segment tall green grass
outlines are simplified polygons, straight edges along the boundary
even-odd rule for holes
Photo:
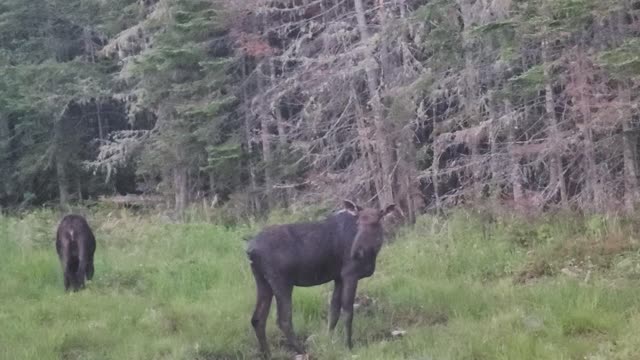
[[[601,217],[580,218],[570,214],[532,221],[509,218],[488,219],[463,211],[444,218],[422,216],[414,226],[400,229],[391,243],[382,250],[374,277],[360,281],[354,336],[356,347],[351,354],[344,346],[341,324],[333,339],[326,332],[327,305],[332,285],[296,289],[294,293],[294,326],[313,359],[471,359],[640,359],[640,283],[640,258],[635,241],[636,223],[622,219]],[[84,291],[65,295],[54,245],[54,233],[59,217],[55,212],[40,210],[20,216],[0,217],[0,359],[254,359],[258,348],[249,322],[256,293],[244,251],[246,237],[260,230],[258,224],[229,227],[211,224],[192,217],[187,224],[173,223],[162,217],[149,215],[138,216],[126,211],[89,213],[88,217],[98,241],[95,278]],[[275,306],[269,318],[268,335],[275,358],[292,358],[275,323]],[[405,336],[392,337],[392,330],[406,330]],[[285,221],[287,216],[279,213],[277,221]]]

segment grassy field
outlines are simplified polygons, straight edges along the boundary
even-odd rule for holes
[[[581,218],[556,216],[530,223],[507,218],[488,222],[463,212],[444,218],[421,217],[415,227],[401,229],[390,245],[383,248],[375,276],[360,283],[354,334],[355,348],[351,354],[344,346],[341,322],[334,338],[328,336],[325,328],[330,285],[294,291],[294,325],[313,359],[555,359],[640,359],[640,255],[635,237],[639,225],[614,218]],[[0,217],[0,358],[9,359],[255,359],[258,347],[249,322],[254,303],[254,285],[245,255],[243,238],[257,231],[259,226],[242,226],[231,228],[194,221],[184,224],[172,224],[158,217],[136,216],[126,212],[102,213],[88,216],[98,240],[95,277],[84,292],[63,294],[62,277],[54,249],[53,235],[59,216],[49,211],[36,211],[22,217]],[[268,335],[275,358],[292,358],[275,323],[275,308],[269,318]],[[392,330],[407,331],[403,337],[390,336]]]

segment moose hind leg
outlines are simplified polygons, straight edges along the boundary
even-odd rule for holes
[[[73,282],[71,277],[72,275],[65,269],[63,273],[65,291],[69,291],[71,287]]]
[[[257,292],[255,309],[251,319],[251,323],[259,343],[260,349],[264,357],[268,358],[270,356],[268,344],[266,338],[266,324],[273,296],[273,292],[271,287],[261,274],[252,266],[253,275],[255,279]]]
[[[293,285],[281,285],[279,286],[273,286],[277,304],[277,321],[279,327],[286,337],[288,342],[298,354],[304,354],[304,350],[297,340],[294,332],[292,320],[292,297]]]
[[[89,255],[86,267],[86,279],[88,280],[92,280],[94,273],[94,262],[93,255]]]
[[[78,290],[79,284],[79,280],[77,276],[77,272],[79,267],[79,262],[77,258],[73,256],[69,256],[66,261],[64,268],[65,290],[70,290],[74,291]]]
[[[56,241],[56,248],[58,255],[63,276],[64,287],[65,291],[69,291],[72,284],[72,277],[71,279],[72,274],[70,271],[70,263],[72,260],[70,254],[69,248],[67,244]]]
[[[76,275],[77,283],[78,288],[84,288],[87,271],[89,260],[88,258],[89,256],[87,249],[86,243],[78,243],[78,257],[79,263],[77,269]]]

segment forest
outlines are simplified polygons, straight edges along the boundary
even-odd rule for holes
[[[220,360],[260,358],[263,341],[271,348],[273,359],[474,360],[640,359],[640,162],[640,0],[0,0],[0,325],[0,359],[123,359]],[[294,275],[282,276],[284,287],[274,287],[272,274],[279,260],[310,264],[324,255],[333,268],[317,266],[304,285],[333,280],[325,285],[291,288]],[[62,216],[71,212],[84,216],[96,238],[91,242],[71,228],[60,232],[72,246],[55,245]],[[80,274],[91,263],[86,288],[76,292],[64,290],[69,274]],[[274,246],[263,246],[262,268],[254,245],[268,225]],[[328,332],[341,306],[345,325]],[[348,220],[308,225],[324,216]],[[348,269],[358,285],[342,285]],[[89,259],[77,240],[92,244]],[[289,337],[303,345],[304,354],[292,347]],[[306,222],[302,227],[270,225]]]
[[[379,206],[395,202],[404,221],[412,223],[418,214],[463,206],[536,213],[550,209],[568,209],[591,213],[632,213],[639,202],[638,155],[640,48],[640,2],[633,0],[181,0],[4,0],[0,6],[0,206],[5,210],[113,199],[132,195],[178,214],[192,206],[219,207],[236,217],[260,214],[276,208],[297,208],[351,198]]]

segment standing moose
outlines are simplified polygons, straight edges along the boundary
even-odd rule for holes
[[[340,310],[344,310],[347,347],[352,348],[352,332],[353,308],[358,280],[372,275],[375,270],[376,258],[383,243],[382,219],[394,210],[395,205],[389,205],[383,210],[361,207],[345,199],[344,204],[345,210],[341,211],[320,222],[297,223],[272,226],[265,229],[249,242],[247,251],[257,288],[257,301],[251,322],[259,342],[261,352],[266,358],[270,356],[266,336],[266,322],[274,294],[277,302],[277,321],[289,344],[300,354],[305,352],[295,337],[292,322],[292,292],[294,286],[310,287],[333,281],[335,285],[331,299],[329,317],[329,330],[333,331],[340,315]]]
[[[72,214],[64,217],[58,226],[56,240],[56,250],[61,263],[64,276],[64,283],[65,291],[71,290],[76,291],[84,287],[85,279],[90,280],[92,279],[94,272],[93,258],[96,247],[95,239],[92,231],[84,217]]]

